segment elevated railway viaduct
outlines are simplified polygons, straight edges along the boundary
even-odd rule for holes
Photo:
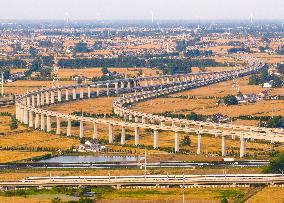
[[[248,61],[248,66],[236,70],[213,72],[197,73],[170,75],[151,77],[130,78],[98,82],[89,84],[85,84],[48,88],[21,95],[16,98],[16,119],[32,128],[48,132],[51,132],[51,119],[56,119],[56,134],[61,135],[61,120],[67,121],[67,137],[72,135],[71,121],[78,121],[80,124],[79,129],[79,136],[84,138],[84,123],[91,123],[93,126],[93,138],[99,138],[98,131],[98,124],[103,124],[107,126],[108,130],[108,140],[110,144],[114,142],[113,126],[117,126],[121,127],[121,145],[125,144],[125,128],[133,128],[135,133],[135,145],[139,145],[139,129],[149,129],[153,130],[153,148],[159,148],[159,131],[169,131],[174,132],[174,148],[177,153],[180,149],[180,142],[179,135],[181,132],[197,134],[198,138],[197,154],[202,153],[202,134],[210,134],[222,138],[222,156],[226,156],[226,140],[229,137],[240,140],[240,157],[244,156],[246,152],[246,139],[264,140],[272,142],[284,142],[284,129],[265,128],[239,125],[223,124],[208,122],[194,121],[183,119],[178,119],[139,112],[128,108],[131,104],[175,93],[232,79],[237,76],[244,76],[258,72],[264,65],[263,61],[247,56],[240,59]],[[44,109],[44,106],[64,102],[110,95],[115,95],[119,96],[113,103],[114,113],[125,120],[113,120],[72,115],[62,113]]]

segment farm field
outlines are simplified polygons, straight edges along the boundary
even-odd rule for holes
[[[76,146],[79,145],[79,140],[65,137],[61,136],[58,136],[38,131],[31,131],[27,132],[17,133],[5,136],[1,136],[0,139],[0,146],[3,147],[10,147],[27,149],[32,148],[36,149],[38,148],[42,148],[51,149],[51,148],[64,150],[68,149],[72,146]]]
[[[282,203],[284,200],[284,188],[276,187],[266,187],[257,193],[246,202],[249,203],[261,203],[265,202],[276,203]]]
[[[231,201],[237,199],[241,199],[252,189],[248,188],[223,188],[218,190],[202,188],[200,189],[185,189],[185,190],[177,188],[161,189],[122,189],[118,190],[107,187],[101,188],[94,188],[93,191],[100,191],[100,196],[96,202],[104,203],[109,202],[114,202],[118,203],[123,202],[131,203],[136,202],[146,202],[150,203],[163,202],[169,203],[182,201],[184,193],[184,200],[188,202],[202,202],[209,203],[216,202],[216,203],[225,198]],[[68,196],[61,194],[45,194],[41,192],[38,195],[34,190],[35,195],[23,196],[14,196],[10,197],[10,202],[12,199],[14,203],[31,202],[50,202],[53,197],[59,197],[63,200],[71,199],[74,196]],[[0,196],[0,201],[6,201],[9,199],[4,196]]]
[[[219,113],[233,117],[236,117],[242,115],[269,116],[271,116],[272,112],[272,106],[276,107],[275,108],[274,115],[284,115],[284,102],[279,100],[275,101],[259,101],[255,103],[238,105],[236,106],[218,106],[217,103],[219,99],[217,99],[231,94],[236,95],[236,91],[232,87],[232,81],[228,81],[209,86],[191,90],[171,95],[167,98],[158,98],[153,100],[140,103],[133,105],[133,109],[144,112],[149,113],[162,113],[168,111],[175,113],[187,114],[193,112],[200,114],[207,115],[211,115]],[[264,90],[261,86],[254,86],[248,85],[248,78],[239,78],[240,90],[243,94],[259,93]],[[284,95],[284,88],[278,88],[274,89],[267,89],[271,95]],[[186,97],[196,97],[193,99]],[[250,123],[253,125],[255,123]]]
[[[32,158],[34,157],[38,157],[49,154],[49,152],[36,152],[26,151],[4,150],[0,150],[0,163],[4,163],[11,162],[19,161]]]
[[[41,81],[23,80],[19,80],[11,83],[6,83],[4,86],[4,93],[7,94],[23,94],[25,93],[34,91],[39,89],[48,87],[52,87],[52,81]],[[60,85],[65,86],[63,85],[68,85],[75,84],[75,82],[73,81],[60,81]]]

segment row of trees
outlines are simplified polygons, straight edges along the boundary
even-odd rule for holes
[[[233,47],[235,48],[231,48],[227,50],[228,54],[234,54],[240,52],[251,53],[251,50],[248,48],[242,47],[236,48],[238,47]]]
[[[26,67],[27,63],[23,60],[17,59],[10,59],[6,60],[0,60],[0,67],[11,67],[9,68],[15,67],[19,68],[20,67]]]
[[[187,60],[189,59],[177,59],[163,58],[147,59],[135,57],[118,57],[120,58],[115,58],[93,59],[82,59],[78,58],[72,59],[63,59],[59,60],[58,65],[63,68],[65,67],[72,68],[100,67],[147,67],[151,68],[155,67],[161,70],[167,74],[186,73],[190,73],[193,66],[198,67],[208,67],[217,66],[221,65],[212,59]]]

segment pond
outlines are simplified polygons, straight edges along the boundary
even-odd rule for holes
[[[140,159],[141,161],[143,157],[133,156],[129,156],[109,155],[97,155],[91,156],[93,155],[71,156],[67,156],[63,155],[63,156],[54,157],[47,159],[39,161],[41,163],[102,163],[121,162],[136,162]]]

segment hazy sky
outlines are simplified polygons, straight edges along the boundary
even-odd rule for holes
[[[154,12],[155,19],[242,19],[248,19],[252,12],[255,19],[284,19],[284,0],[0,0],[0,19],[66,19],[68,15],[70,19],[84,19],[88,20],[99,19],[127,19],[131,20],[140,19],[151,19],[151,12]]]

